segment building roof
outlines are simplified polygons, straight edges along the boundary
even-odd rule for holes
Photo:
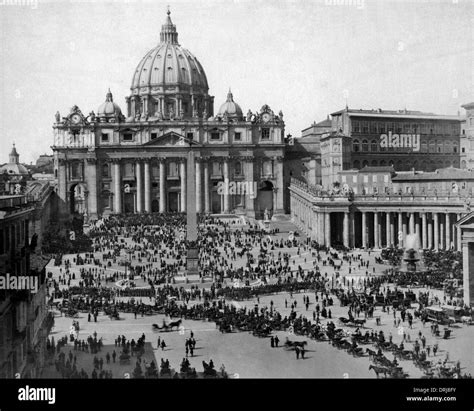
[[[114,102],[113,101],[113,96],[110,90],[110,88],[106,94],[106,98],[105,102],[100,105],[98,109],[97,115],[100,117],[120,117],[122,114],[121,110],[119,106],[119,105]]]
[[[397,172],[397,175],[392,178],[393,181],[404,181],[408,180],[412,181],[437,180],[465,180],[474,179],[474,171],[449,167],[450,168],[438,169],[433,172],[404,172],[406,173]]]
[[[391,173],[395,172],[393,166],[366,166],[359,171],[361,172],[373,173],[386,172]]]
[[[462,107],[466,109],[470,109],[474,108],[474,102],[470,102],[472,103],[468,103],[461,106]]]
[[[344,109],[338,111],[331,114],[333,116],[345,113],[352,117],[372,117],[405,118],[419,119],[442,120],[456,120],[460,121],[463,119],[459,116],[455,115],[441,115],[433,113],[428,113],[419,111],[409,110],[390,110],[374,109],[370,110],[358,109]]]

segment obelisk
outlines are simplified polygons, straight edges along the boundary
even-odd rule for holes
[[[191,147],[190,148],[187,160],[187,183],[186,190],[187,236],[186,238],[188,247],[187,254],[186,275],[199,273],[198,260],[198,248],[197,244],[198,234],[197,220],[196,199],[195,165],[195,154]]]

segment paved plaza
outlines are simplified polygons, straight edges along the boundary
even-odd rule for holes
[[[168,332],[154,331],[152,325],[175,320],[162,314],[148,315],[121,313],[118,321],[100,312],[96,323],[92,317],[89,322],[87,313],[79,312],[76,319],[80,328],[77,338],[84,341],[96,331],[98,337],[103,339],[104,348],[96,354],[79,352],[77,356],[77,368],[82,368],[88,373],[92,372],[94,355],[104,358],[104,369],[112,371],[113,378],[126,378],[132,374],[135,364],[134,356],[129,365],[106,364],[105,355],[115,349],[118,355],[121,349],[114,346],[117,336],[125,335],[127,339],[138,340],[144,333],[146,344],[143,364],[148,364],[154,359],[158,366],[162,360],[168,360],[172,369],[179,371],[180,363],[186,355],[185,342],[192,332],[196,341],[196,347],[193,356],[188,355],[191,366],[202,372],[202,361],[208,363],[211,359],[218,370],[223,364],[229,378],[375,378],[375,373],[369,369],[369,356],[355,357],[335,347],[328,341],[318,341],[287,331],[272,331],[271,336],[278,336],[280,342],[279,347],[271,347],[270,337],[258,337],[247,331],[224,333],[219,331],[215,322],[184,319],[181,327]],[[391,337],[394,343],[401,344],[405,332],[405,349],[411,350],[420,334],[426,338],[426,347],[431,347],[428,359],[434,363],[441,361],[453,365],[460,361],[462,373],[471,375],[474,371],[474,361],[472,357],[473,326],[457,324],[451,327],[453,332],[448,340],[431,334],[430,323],[424,324],[416,317],[411,329],[407,323],[394,324],[393,312],[382,312],[380,305],[360,329],[362,333],[369,331],[383,332],[387,339]],[[353,255],[368,263],[368,267],[359,267],[358,263],[343,261],[342,266],[337,268],[322,262],[329,261],[329,254],[321,250],[319,266],[321,275],[330,279],[330,283],[346,287],[353,284],[357,289],[364,279],[377,277],[392,267],[375,262],[381,252],[354,250],[347,255]],[[261,309],[271,307],[283,316],[290,316],[294,302],[293,311],[314,323],[314,313],[317,302],[314,291],[308,290],[296,293],[282,292],[239,301],[229,300],[225,302],[239,308],[246,307],[250,311],[257,306]],[[305,236],[297,235],[298,246],[276,247],[270,252],[276,260],[279,252],[290,254],[290,265],[295,275],[300,266],[303,271],[315,269],[315,251],[306,245]],[[348,335],[357,329],[353,326],[339,324],[338,317],[348,317],[348,306],[342,307],[337,297],[333,295],[334,305],[326,307],[331,310],[331,319],[319,318],[323,326],[332,320]],[[266,240],[278,245],[281,240],[286,241],[291,232],[299,232],[289,221],[271,223],[271,228],[279,232],[267,236]],[[54,336],[56,341],[69,333],[73,318],[64,316],[59,310],[55,310],[55,325],[50,336]],[[287,338],[293,341],[307,341],[305,359],[297,359],[294,351],[283,347]],[[411,379],[423,377],[423,371],[414,365],[413,361],[398,359],[399,364]],[[77,266],[72,262],[68,274],[75,274],[75,279],[71,279],[69,285],[64,284],[59,287],[65,289],[80,283],[80,269],[98,268],[92,265]],[[176,283],[173,287],[182,287],[188,290],[195,287],[209,289],[211,285],[210,278],[204,282]],[[162,257],[168,265],[173,262],[170,251],[165,259],[164,252],[150,264],[142,255],[142,264],[149,264],[149,268],[159,267]],[[56,266],[51,262],[47,268],[56,282],[64,273],[64,265]],[[247,258],[238,256],[225,261],[235,269],[245,266]],[[105,275],[125,271],[124,267],[119,265],[118,260],[104,271]],[[438,297],[442,302],[443,296],[442,290],[412,289],[415,293],[429,291],[431,298]],[[44,372],[43,377],[61,377],[52,363]],[[216,248],[221,256],[231,255],[228,244]],[[136,301],[154,305],[154,298],[144,297],[134,297]],[[223,286],[237,285],[235,279],[225,278]],[[70,350],[75,354],[73,344],[69,344],[61,350],[67,355]],[[167,342],[164,350],[157,346],[158,338]],[[64,255],[62,261],[72,261],[77,255]],[[250,252],[257,260],[259,251],[255,246]],[[435,357],[431,349],[437,344],[439,348]],[[409,311],[413,313],[419,306],[416,302]],[[133,245],[131,238],[126,238],[127,247]],[[309,297],[309,306],[305,306],[303,297]],[[122,301],[129,301],[131,297],[116,297]],[[199,304],[197,300],[190,300],[187,305]],[[137,281],[138,285],[144,285],[147,281]],[[388,353],[387,357],[393,361],[393,354]],[[243,228],[235,225],[231,231]],[[376,317],[380,317],[380,325],[376,324]],[[394,288],[391,283],[383,286]],[[107,287],[115,287],[109,281]],[[95,253],[94,257],[99,258],[100,253]],[[372,344],[362,348],[373,348]],[[269,284],[276,281],[269,278]],[[186,303],[178,300],[177,304]]]

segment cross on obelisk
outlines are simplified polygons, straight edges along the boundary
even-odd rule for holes
[[[186,237],[188,246],[187,255],[186,274],[199,274],[198,259],[198,248],[197,244],[198,234],[197,220],[196,201],[195,163],[195,154],[191,146],[193,144],[191,140],[190,145],[190,149],[188,153],[187,166],[186,206],[187,220],[187,237]]]

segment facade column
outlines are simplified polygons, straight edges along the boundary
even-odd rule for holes
[[[137,213],[141,213],[143,211],[142,207],[143,203],[143,191],[142,170],[142,164],[139,160],[136,163],[136,191],[137,195],[136,210]]]
[[[362,213],[362,248],[367,248],[367,214],[364,210]]]
[[[247,216],[254,218],[255,216],[255,199],[257,194],[255,191],[254,195],[245,195],[245,202],[246,212]],[[254,158],[250,157],[246,157],[246,174],[245,174],[247,182],[253,182],[258,180],[254,176]]]
[[[181,159],[180,166],[180,170],[181,192],[181,196],[180,200],[181,200],[180,212],[186,212],[186,164],[184,159]]]
[[[395,220],[395,214],[392,214],[390,220],[390,245],[393,247],[395,247],[395,223],[394,218]]]
[[[283,156],[277,156],[275,163],[275,176],[277,186],[274,195],[276,197],[275,202],[275,208],[272,213],[276,214],[278,213],[280,214],[284,213],[284,198],[283,200],[284,195],[283,164]],[[248,181],[253,181],[252,179]]]
[[[229,181],[229,163],[227,159],[224,159],[223,166],[223,171],[224,183],[225,181],[227,185]],[[229,213],[230,211],[229,202],[230,196],[226,191],[223,196],[223,203],[224,208],[223,212],[225,213]]]
[[[445,239],[444,230],[444,224],[441,217],[439,220],[439,237],[440,249],[445,249],[445,245],[444,243]]]
[[[164,158],[160,158],[159,165],[159,179],[160,177],[159,186],[159,212],[163,214],[166,210],[165,186],[166,182],[165,164],[165,160]]]
[[[456,243],[456,247],[457,251],[462,251],[461,238],[461,230],[458,226],[456,229],[456,234],[457,238]],[[459,212],[457,215],[457,220],[458,222],[461,218],[461,214]]]
[[[345,247],[349,247],[349,212],[344,212],[343,227],[343,244]]]
[[[195,166],[196,189],[196,211],[198,214],[202,212],[202,196],[201,175],[201,163],[200,159],[196,159]]]
[[[425,212],[423,212],[421,216],[422,220],[422,247],[423,249],[427,249],[427,217]]]
[[[151,183],[150,168],[150,164],[148,160],[144,162],[144,194],[145,200],[144,211],[148,213],[151,212]]]
[[[420,221],[416,214],[414,212],[415,228],[415,232],[419,248],[420,246],[421,248],[421,234],[420,225]]]
[[[210,202],[209,181],[209,164],[207,161],[203,163],[204,169],[204,212],[206,213],[210,213]]]
[[[414,234],[415,232],[415,216],[413,212],[410,212],[409,215],[409,234]]]
[[[405,238],[404,240],[403,233],[403,214],[402,212],[398,212],[398,230],[397,235],[398,247],[400,247],[404,246]]]
[[[427,227],[428,231],[427,238],[428,246],[427,244],[428,249],[432,249],[433,247],[433,221],[432,212],[431,215],[428,217],[427,215]]]
[[[97,187],[97,158],[87,158],[85,165],[85,178],[87,185],[88,194],[87,201],[87,209],[88,217],[94,219],[98,217],[98,210]]]
[[[376,248],[376,249],[380,248],[379,239],[379,229],[378,212],[374,212],[374,248]]]
[[[445,249],[448,250],[451,248],[451,232],[450,217],[450,213],[447,212],[445,215],[445,234],[446,238],[445,245]]]
[[[325,245],[328,247],[332,246],[331,245],[331,233],[330,216],[330,212],[326,212],[325,215]]]
[[[119,159],[114,159],[113,168],[113,175],[114,183],[113,181],[114,189],[114,212],[118,214],[122,213],[122,201],[121,178],[121,165]]]
[[[440,243],[439,242],[439,228],[438,213],[433,213],[434,231],[434,250],[438,250],[439,248]]]
[[[391,217],[390,212],[386,212],[386,246],[387,248],[390,247],[391,243],[390,227],[391,223]]]

